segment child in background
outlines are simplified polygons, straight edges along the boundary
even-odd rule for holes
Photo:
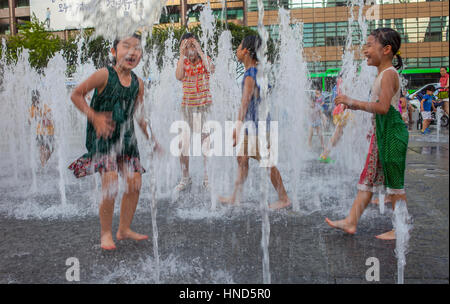
[[[321,111],[320,115],[324,128],[327,124],[328,120],[325,114],[326,109],[327,111],[327,106],[325,103],[324,97],[321,91],[322,90],[316,89],[315,92],[315,101],[318,105],[319,104]]]
[[[431,111],[435,111],[436,110],[434,106],[433,101],[434,98],[433,93],[435,89],[433,85],[430,85],[426,87],[426,93],[423,97],[421,101],[421,113],[423,121],[421,132],[423,135],[428,134],[431,132],[428,127],[431,123],[432,118],[431,113]]]
[[[118,191],[118,172],[126,181],[126,188],[122,199],[119,228],[116,234],[117,240],[127,239],[144,240],[149,236],[133,232],[130,227],[138,203],[141,186],[141,174],[146,172],[141,165],[134,125],[135,112],[140,113],[138,123],[145,136],[150,139],[142,109],[143,105],[144,87],[143,81],[131,70],[139,64],[142,55],[141,40],[141,32],[135,32],[132,36],[115,40],[111,52],[114,57],[114,65],[98,70],[73,90],[71,98],[75,106],[87,116],[86,148],[88,152],[69,166],[77,178],[98,172],[101,174],[102,190],[102,200],[99,207],[99,212],[101,228],[101,249],[111,250],[116,248],[112,235],[112,222],[114,210],[114,204]],[[86,101],[85,96],[94,88],[95,92],[89,107]],[[155,150],[161,150],[154,138],[150,128]]]
[[[330,226],[351,234],[355,233],[358,222],[365,209],[370,202],[374,192],[378,192],[382,188],[386,188],[386,193],[391,197],[393,208],[398,200],[406,201],[406,193],[404,187],[404,177],[409,134],[398,110],[398,103],[400,96],[400,82],[398,73],[392,65],[393,56],[397,56],[398,63],[396,69],[402,68],[402,60],[398,52],[401,45],[401,37],[397,32],[389,28],[382,28],[372,31],[368,38],[364,52],[369,66],[376,66],[378,70],[378,75],[372,87],[370,102],[356,100],[344,95],[339,95],[334,103],[347,105],[351,110],[362,110],[367,112],[374,113],[372,120],[372,127],[369,151],[358,185],[358,192],[348,216],[344,220],[332,221],[327,218],[325,220]],[[395,230],[377,236],[377,238],[388,240],[395,239]]]
[[[201,49],[200,45],[195,36],[190,33],[186,33],[181,37],[180,50],[180,57],[177,64],[176,74],[176,78],[183,83],[183,100],[181,106],[183,118],[189,124],[190,132],[202,133],[201,127],[206,121],[206,116],[212,103],[209,80],[210,74],[214,71],[214,67],[211,62],[210,58],[205,55]],[[190,139],[185,135],[181,144],[186,146],[181,148],[180,162],[182,170],[182,177],[178,185],[176,186],[175,191],[177,193],[186,189],[193,183],[189,175],[189,147]],[[206,166],[206,156],[204,156],[204,170],[203,187],[207,188],[209,185]],[[194,125],[194,114],[201,114],[201,126]],[[209,139],[206,134],[202,134],[201,140],[203,145],[204,141]]]
[[[242,41],[236,52],[237,59],[245,65],[245,73],[243,79],[242,97],[240,109],[238,115],[238,125],[233,131],[233,147],[239,142],[240,131],[243,122],[253,122],[256,134],[252,134],[250,128],[246,128],[244,138],[237,158],[238,164],[238,175],[233,193],[231,197],[219,197],[220,202],[226,204],[234,204],[240,199],[243,185],[247,177],[249,168],[249,158],[253,158],[260,161],[261,157],[259,151],[258,130],[258,108],[261,100],[259,96],[260,88],[256,81],[257,69],[257,51],[261,44],[261,38],[258,36],[247,36]],[[278,170],[275,166],[270,166],[270,178],[272,183],[278,194],[278,201],[268,206],[272,209],[278,209],[287,207],[292,203],[288,197],[280,174]]]
[[[438,96],[439,101],[435,103],[435,107],[442,106],[444,111],[448,116],[449,114],[449,99],[448,101],[449,95],[448,96],[449,88],[449,75],[447,72],[447,67],[441,67],[440,69],[440,73],[441,77],[440,78],[440,86]]]
[[[406,127],[410,126],[409,125],[409,114],[408,103],[405,96],[402,94],[400,98],[399,107],[399,111],[401,114],[402,118],[405,123]]]
[[[317,102],[317,99],[316,102],[312,101],[310,107],[310,120],[311,118],[310,124],[308,141],[308,145],[311,149],[312,147],[312,139],[314,131],[315,130],[320,139],[322,149],[324,149],[324,141],[322,132],[321,127],[322,122],[321,121],[321,116],[322,112],[321,108],[321,104]]]
[[[329,142],[318,159],[322,162],[329,163],[334,161],[328,157],[333,147],[335,147],[339,141],[343,134],[343,130],[346,125],[348,120],[351,116],[351,112],[347,111],[347,107],[342,104],[338,104],[334,109],[332,113],[333,117],[333,122],[335,126],[335,130]],[[336,84],[333,90],[332,101],[334,101],[337,96],[341,94],[342,77],[339,76]]]
[[[40,94],[38,90],[32,90],[32,105],[30,109],[30,118],[35,120],[37,124],[36,131],[36,140],[39,147],[40,153],[40,158],[41,166],[44,167],[51,155],[54,150],[54,127],[52,117],[51,109],[45,104],[42,105],[40,101]]]

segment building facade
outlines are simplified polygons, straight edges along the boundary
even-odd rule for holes
[[[30,20],[30,0],[0,0],[0,34],[17,34],[17,25]]]
[[[448,67],[449,61],[449,1],[403,0],[373,0],[364,7],[363,13],[368,20],[368,32],[378,27],[389,27],[398,31],[402,37],[401,54],[408,68],[438,68],[442,66]],[[334,0],[329,1],[301,0],[288,0],[283,6],[290,8],[291,20],[298,20],[304,23],[303,29],[305,53],[310,64],[310,72],[320,72],[328,69],[339,68],[343,50],[349,26],[353,26],[353,45],[358,44],[361,39],[361,32],[357,21],[358,15],[358,8],[354,8],[354,23],[350,25],[348,21],[350,17],[350,10],[346,5],[346,1]],[[277,31],[278,15],[276,8],[272,8],[270,4],[271,0],[267,0],[267,10],[264,20],[264,24],[270,27],[272,35],[276,36]],[[248,10],[248,26],[256,26],[258,20],[256,0],[251,0]],[[373,11],[368,11],[371,7]]]
[[[362,12],[368,21],[368,31],[380,27],[391,27],[398,31],[402,37],[401,54],[408,69],[436,69],[440,67],[449,65],[449,0],[440,1],[432,0],[359,0],[367,5],[363,7]],[[275,39],[278,34],[278,10],[280,6],[290,10],[291,22],[303,22],[303,40],[305,54],[311,73],[323,73],[327,71],[339,69],[349,27],[352,27],[352,40],[354,47],[358,48],[362,37],[358,23],[359,7],[353,9],[354,23],[348,24],[351,13],[346,0],[263,0],[265,9],[264,24]],[[256,29],[258,21],[257,0],[209,0],[214,16],[222,20],[252,27]],[[206,4],[208,0],[167,0],[166,6],[161,15],[160,23],[181,25],[198,24],[201,7],[199,4]],[[16,25],[30,18],[29,0],[0,0],[0,33],[15,33]],[[11,3],[15,6],[15,10],[10,9]]]

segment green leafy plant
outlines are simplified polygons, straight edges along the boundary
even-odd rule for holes
[[[23,49],[27,49],[29,52],[29,61],[31,66],[39,70],[47,66],[49,59],[53,57],[56,53],[60,51],[62,46],[62,41],[60,38],[45,30],[44,23],[39,21],[34,15],[31,21],[28,21],[19,27],[19,33],[14,36],[10,36],[7,41],[7,55],[9,60],[16,61]]]
[[[175,40],[179,42],[182,35],[187,32],[191,32],[198,37],[202,37],[202,30],[199,24],[188,29],[185,27],[172,26],[156,27],[153,28],[152,35],[148,37],[146,47],[146,52],[152,52],[156,49],[157,62],[160,68],[162,66],[165,47],[165,42],[169,37],[172,32]],[[218,41],[220,36],[224,30],[230,30],[232,37],[232,45],[233,51],[236,51],[244,37],[251,35],[256,35],[259,33],[252,28],[232,23],[228,23],[226,28],[224,23],[220,21],[216,21],[212,43],[214,47],[213,52],[217,53]],[[272,39],[269,39],[268,44],[268,57],[270,61],[273,61],[276,56],[276,46]],[[174,49],[175,53],[179,51],[179,44],[176,42]]]

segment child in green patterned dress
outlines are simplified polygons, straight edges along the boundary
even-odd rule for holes
[[[101,173],[102,189],[102,198],[99,208],[99,212],[101,227],[101,248],[107,250],[116,249],[112,234],[112,223],[115,198],[118,192],[118,171],[126,181],[126,187],[122,200],[119,227],[115,237],[119,240],[126,239],[143,240],[148,239],[147,235],[140,234],[131,230],[130,226],[138,203],[141,185],[141,174],[145,172],[140,163],[139,153],[133,120],[136,111],[142,113],[144,90],[143,81],[132,71],[138,64],[142,56],[141,39],[141,32],[135,32],[133,36],[115,40],[111,53],[114,57],[114,65],[99,69],[86,80],[73,90],[71,98],[75,106],[87,116],[86,148],[88,152],[71,164],[68,169],[73,170],[76,177],[82,177],[97,172]],[[150,140],[144,115],[139,115],[138,123],[145,136]],[[85,99],[86,94],[95,88],[93,97],[89,107]],[[156,150],[161,150],[151,131]]]
[[[393,208],[395,208],[395,202],[401,200],[406,201],[406,194],[404,188],[404,178],[407,148],[409,135],[398,109],[398,104],[401,88],[397,69],[402,68],[402,60],[398,51],[400,49],[401,41],[400,35],[395,31],[389,28],[381,28],[371,32],[368,38],[364,53],[367,58],[367,64],[378,68],[378,75],[372,87],[370,102],[358,101],[344,95],[340,95],[335,99],[335,103],[347,105],[351,110],[362,110],[374,114],[372,121],[372,129],[368,156],[358,184],[358,192],[349,214],[344,220],[332,221],[326,218],[326,222],[332,227],[340,229],[351,234],[355,234],[358,221],[363,212],[371,200],[373,193],[385,188],[392,201]],[[395,230],[378,235],[377,238],[387,240],[395,239]],[[392,62],[394,56],[397,56],[398,63],[394,69]]]

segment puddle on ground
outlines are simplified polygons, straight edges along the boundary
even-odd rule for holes
[[[441,146],[424,146],[422,147],[409,147],[409,149],[419,154],[426,155],[447,155],[448,157],[448,148]]]

